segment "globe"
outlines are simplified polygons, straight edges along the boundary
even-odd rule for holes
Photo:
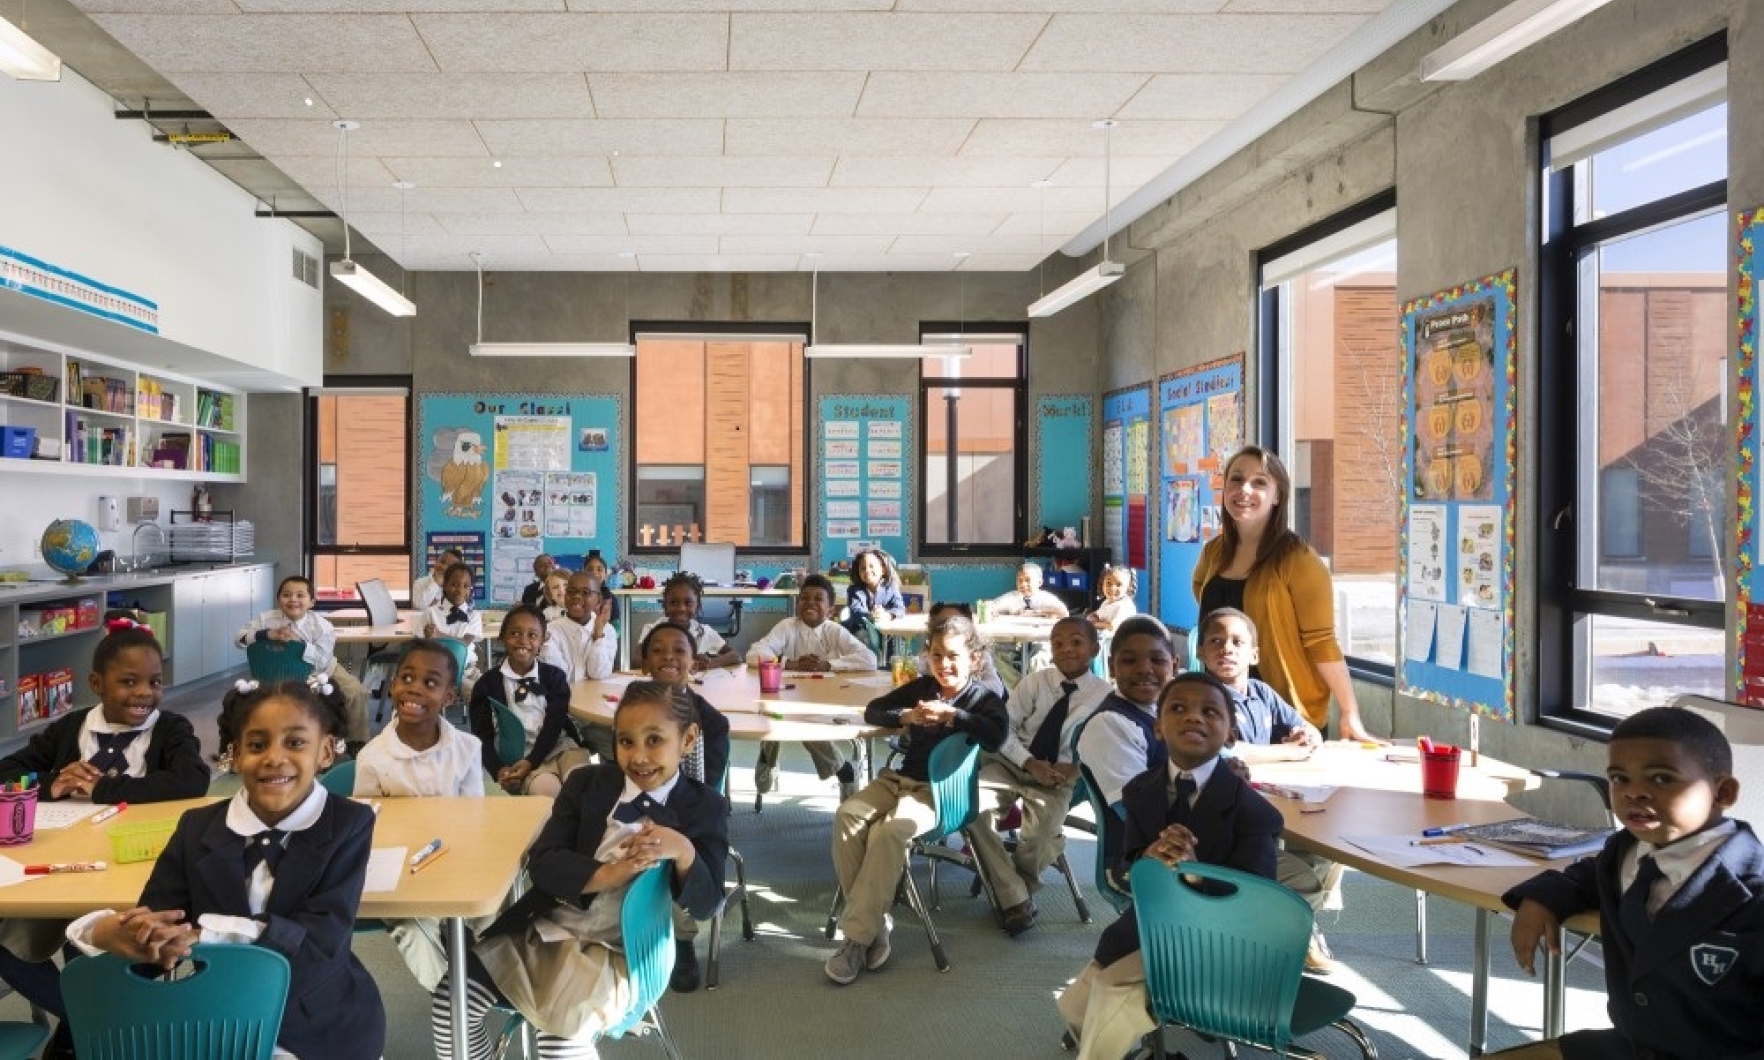
[[[79,575],[85,573],[100,551],[100,541],[97,529],[83,521],[65,519],[55,521],[46,528],[41,539],[41,552],[46,563],[54,570],[68,576],[69,581],[77,581]]]

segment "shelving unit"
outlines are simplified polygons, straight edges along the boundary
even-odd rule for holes
[[[1058,596],[1074,614],[1092,610],[1100,594],[1099,580],[1103,570],[1110,562],[1110,550],[1105,548],[1060,549],[1044,547],[1026,550],[1024,559],[1038,563],[1045,572],[1044,588]],[[1082,587],[1075,587],[1070,584],[1071,579],[1063,575],[1056,581],[1055,573],[1074,565],[1083,571]]]
[[[101,624],[60,632],[21,636],[19,626],[21,611],[34,609],[75,608],[102,615],[106,598],[103,588],[67,585],[66,590],[49,599],[38,599],[25,603],[0,606],[0,634],[7,646],[0,649],[0,679],[5,679],[7,692],[0,696],[0,736],[28,735],[70,710],[92,705],[96,700],[83,679],[89,669],[93,649],[104,631]],[[21,718],[21,686],[28,678],[61,672],[71,675],[68,697],[56,703],[47,694],[38,693],[40,715],[30,719]]]
[[[0,426],[34,430],[38,449],[60,447],[58,458],[0,459],[0,471],[113,474],[122,469],[143,475],[214,481],[244,481],[246,400],[243,393],[171,373],[139,370],[125,363],[93,355],[65,353],[0,339]]]

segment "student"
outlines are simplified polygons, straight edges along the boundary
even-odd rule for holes
[[[108,951],[133,961],[170,968],[197,943],[257,944],[285,955],[293,971],[277,1046],[298,1057],[373,1060],[384,1053],[386,1014],[376,983],[350,948],[369,859],[375,815],[367,805],[331,796],[314,780],[341,752],[343,719],[335,696],[323,698],[301,681],[263,685],[243,680],[224,698],[221,719],[223,758],[240,775],[241,789],[233,798],[186,812],[152,871],[137,907],[120,913],[99,911],[73,922],[67,936],[89,952]]]
[[[1008,698],[1008,692],[996,666],[989,646],[979,659],[973,676],[974,680],[1003,699]],[[942,619],[957,615],[973,621],[972,607],[965,602],[934,602],[927,614],[927,626],[934,625]],[[917,659],[917,672],[923,674],[931,672],[928,649],[921,651]]]
[[[1018,685],[1008,701],[1008,727],[998,753],[985,755],[980,773],[982,811],[979,824],[973,831],[973,847],[995,889],[1006,932],[1015,937],[1032,927],[1038,914],[1032,894],[1041,887],[1040,875],[1063,851],[1063,826],[1078,776],[1069,741],[1076,727],[1109,693],[1109,685],[1091,670],[1100,648],[1097,630],[1082,618],[1070,616],[1055,623],[1050,640],[1053,665],[1028,675]],[[1022,818],[1015,853],[1007,852],[997,828],[999,817],[1021,804]]]
[[[367,692],[358,679],[335,658],[336,632],[331,623],[313,609],[314,598],[312,582],[300,574],[283,578],[277,589],[277,610],[263,612],[246,624],[239,632],[235,642],[242,648],[254,641],[297,642],[302,644],[302,657],[316,672],[328,675],[343,697],[347,722],[346,739],[355,747],[365,742],[371,734]]]
[[[805,576],[798,592],[795,617],[781,620],[765,637],[753,643],[746,655],[748,665],[758,665],[761,661],[780,660],[786,669],[813,672],[876,670],[877,662],[875,654],[838,623],[828,621],[833,609],[833,585],[826,577],[818,573]],[[832,742],[808,742],[803,745],[813,760],[820,780],[838,776],[842,801],[857,792],[856,773],[850,760]],[[755,773],[756,789],[762,793],[773,790],[780,747],[776,741],[762,741]]]
[[[592,575],[578,572],[570,575],[565,592],[565,616],[552,623],[548,618],[547,635],[541,659],[562,670],[570,682],[585,680],[606,680],[616,668],[619,644],[617,631],[610,619],[611,605],[601,585]]]
[[[686,775],[701,781],[720,794],[730,752],[730,724],[724,715],[692,689],[693,664],[699,653],[688,629],[671,621],[651,626],[640,644],[641,669],[648,677],[669,687],[675,696],[691,704],[700,735],[682,768]],[[691,992],[698,988],[702,980],[693,942],[698,932],[697,922],[676,908],[676,961],[669,986],[677,992]]]
[[[899,618],[905,615],[906,607],[901,591],[898,571],[891,557],[884,550],[872,549],[861,552],[853,561],[850,584],[848,584],[845,626],[855,634],[861,634],[865,625],[873,623],[883,616]]]
[[[569,715],[570,687],[565,674],[555,666],[538,660],[547,627],[540,611],[525,604],[513,606],[504,616],[499,637],[505,651],[502,665],[476,682],[468,708],[470,730],[480,740],[483,767],[506,792],[555,797],[570,773],[588,763],[590,754],[577,743],[575,726]],[[490,702],[495,699],[510,709],[524,727],[525,756],[513,762],[504,762],[499,755],[497,735],[499,720]]]
[[[1017,590],[998,597],[989,603],[993,615],[1028,615],[1048,617],[1065,617],[1069,610],[1059,597],[1043,589],[1043,572],[1040,566],[1032,562],[1025,562],[1018,570],[1016,580]]]
[[[619,762],[594,765],[572,774],[527,858],[531,889],[484,932],[476,948],[465,1001],[470,1032],[466,1056],[489,1056],[490,1043],[484,1020],[492,1004],[509,1003],[536,1028],[541,1056],[595,1056],[593,1040],[621,1016],[630,990],[628,969],[620,945],[621,901],[632,878],[659,861],[671,875],[675,901],[696,918],[709,918],[723,895],[723,871],[728,848],[725,802],[704,784],[681,774],[680,763],[700,736],[689,706],[658,681],[634,681],[628,686],[614,716]],[[456,1056],[450,1018],[450,981],[445,978],[434,996],[431,1012],[436,1053],[441,1059]]]
[[[65,714],[34,735],[24,747],[0,761],[0,780],[18,781],[34,773],[43,800],[86,799],[99,804],[146,803],[205,795],[210,778],[194,728],[182,715],[161,712],[163,653],[151,630],[122,612],[107,616],[107,633],[95,647],[88,682],[100,705]],[[64,940],[65,920],[8,919],[0,922],[0,977],[33,1004],[63,1020],[50,1042],[47,1055],[72,1056],[57,968],[51,959]]]
[[[472,605],[475,579],[471,568],[463,563],[455,563],[447,569],[443,578],[443,600],[427,609],[424,637],[444,637],[463,641],[470,647],[483,638],[483,617]]]
[[[424,611],[441,602],[443,597],[442,586],[446,571],[452,566],[463,562],[463,555],[456,550],[448,549],[437,554],[432,562],[430,571],[413,582],[410,597],[410,606],[413,610]]]
[[[1081,772],[1103,805],[1111,809],[1098,824],[1100,834],[1098,856],[1123,891],[1124,879],[1120,876],[1122,844],[1122,793],[1128,781],[1146,770],[1160,768],[1166,761],[1166,749],[1156,734],[1157,699],[1173,674],[1174,652],[1168,630],[1155,618],[1139,615],[1125,621],[1112,640],[1109,659],[1115,688],[1095,709],[1077,734],[1075,753]]]
[[[1557,952],[1559,924],[1577,913],[1598,909],[1611,1028],[1586,1030],[1496,1054],[1509,1060],[1592,1060],[1610,1057],[1753,1057],[1764,1054],[1764,1026],[1757,1009],[1764,985],[1764,850],[1749,824],[1724,817],[1740,795],[1728,740],[1709,720],[1689,710],[1667,707],[1643,710],[1621,721],[1610,734],[1607,774],[1613,810],[1622,826],[1596,855],[1541,874],[1505,893],[1503,902],[1517,911],[1510,935],[1518,964],[1531,975],[1539,942]]]
[[[563,568],[555,568],[546,577],[542,611],[549,623],[566,616],[566,598],[568,582],[573,572]]]
[[[1201,666],[1228,688],[1233,699],[1235,738],[1233,754],[1247,765],[1309,758],[1323,742],[1322,734],[1269,685],[1250,676],[1258,657],[1256,629],[1246,613],[1232,608],[1219,608],[1203,617],[1195,632]],[[1322,911],[1340,884],[1341,866],[1309,852],[1282,848],[1277,863],[1277,879],[1304,898],[1315,914]],[[1310,974],[1329,974],[1336,966],[1323,935],[1315,925],[1304,965]]]
[[[936,823],[929,780],[929,762],[934,747],[959,732],[971,735],[984,750],[996,751],[1004,740],[1007,718],[1003,701],[971,680],[976,657],[985,647],[972,621],[957,616],[932,626],[927,635],[932,663],[931,672],[890,691],[865,707],[865,723],[872,725],[907,729],[906,752],[898,769],[885,769],[875,780],[839,805],[834,821],[832,857],[845,900],[838,920],[844,939],[825,965],[825,973],[835,984],[848,985],[866,970],[878,970],[889,958],[891,923],[886,913],[896,893],[912,839]]]
[[[600,586],[608,603],[609,615],[608,621],[616,623],[620,620],[620,607],[618,599],[612,590],[618,587],[611,580],[611,570],[607,561],[602,555],[599,549],[592,549],[584,558],[582,570],[595,579],[595,583]]]
[[[642,630],[642,640],[663,621],[685,626],[691,634],[697,651],[692,668],[694,672],[734,665],[740,658],[718,632],[699,621],[703,587],[700,578],[692,572],[678,571],[663,584],[663,602],[664,618],[651,623]]]
[[[1282,830],[1282,816],[1233,769],[1221,766],[1220,751],[1230,740],[1232,711],[1230,693],[1214,678],[1201,672],[1185,672],[1173,678],[1159,699],[1157,730],[1168,760],[1134,777],[1124,789],[1124,863],[1148,856],[1172,867],[1183,861],[1200,861],[1272,878],[1275,870],[1277,838]],[[1078,1045],[1077,1060],[1118,1060],[1156,1026],[1148,1012],[1136,914],[1131,908],[1103,932],[1093,957],[1056,1003]]]
[[[535,580],[523,588],[520,602],[532,606],[543,606],[545,597],[545,583],[548,576],[557,566],[554,558],[546,554],[541,554],[533,558],[532,565]]]
[[[1090,621],[1099,631],[1112,632],[1124,620],[1138,613],[1134,598],[1136,587],[1136,576],[1132,568],[1120,566],[1107,566],[1098,581],[1102,602],[1089,616]]]

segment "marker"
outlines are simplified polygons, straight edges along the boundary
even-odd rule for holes
[[[29,865],[24,867],[23,871],[26,876],[72,873],[80,873],[105,871],[108,863],[101,861],[81,862]]]
[[[784,691],[797,690],[797,685],[793,683],[783,684],[780,690]]]
[[[441,859],[447,852],[447,848],[440,848],[413,864],[410,869],[410,873],[414,874],[428,867]]]
[[[109,820],[128,808],[128,802],[119,802],[97,813],[92,819],[93,824],[105,822]]]
[[[435,838],[410,857],[409,864],[415,866],[438,851],[443,847],[441,838]]]
[[[1430,837],[1411,841],[1411,845],[1418,846],[1430,846],[1454,844],[1468,844],[1470,840],[1461,836],[1450,835],[1446,836]]]
[[[1327,808],[1322,806],[1305,806],[1300,809],[1301,815],[1308,815],[1325,813]]]
[[[1468,823],[1459,823],[1450,825],[1427,828],[1423,830],[1422,835],[1429,838],[1446,836],[1473,827]]]

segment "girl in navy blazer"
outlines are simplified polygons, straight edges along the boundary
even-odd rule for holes
[[[631,998],[631,982],[620,942],[622,897],[634,877],[659,861],[670,862],[673,899],[696,919],[708,919],[723,896],[723,873],[728,844],[724,803],[714,790],[680,772],[680,764],[699,737],[692,706],[663,683],[644,680],[630,683],[614,715],[618,764],[603,763],[579,769],[567,778],[549,819],[529,852],[527,866],[532,888],[485,931],[472,956],[465,1002],[470,1036],[466,1056],[488,1056],[490,1045],[484,1021],[491,1004],[510,1004],[537,1029],[540,1054],[549,1057],[594,1056],[594,1039],[622,1018]],[[432,1024],[437,1057],[456,1056],[450,1021],[451,982],[445,978],[433,997]]]
[[[136,909],[90,914],[68,927],[69,938],[84,947],[170,968],[197,942],[263,945],[287,957],[293,973],[277,1045],[298,1057],[373,1060],[385,1051],[385,1010],[375,982],[350,948],[370,852],[374,815],[368,806],[328,795],[315,779],[339,754],[345,722],[340,700],[326,684],[324,696],[301,681],[264,685],[242,680],[224,699],[221,720],[223,764],[240,774],[242,789],[231,799],[185,812],[153,870]]]

